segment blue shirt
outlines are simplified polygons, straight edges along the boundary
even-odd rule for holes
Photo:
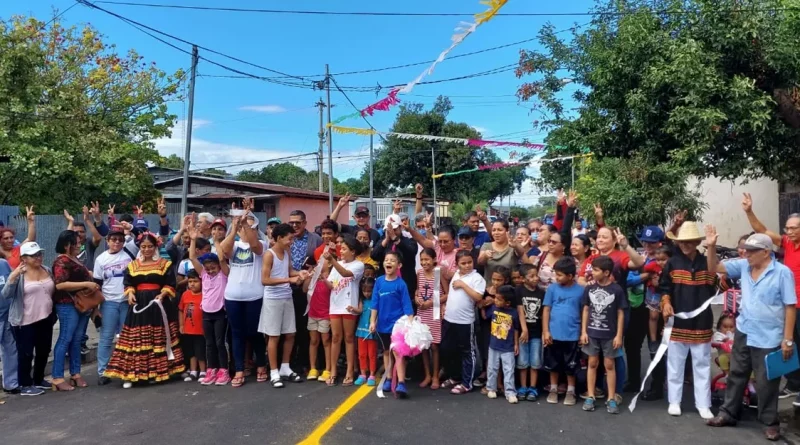
[[[566,287],[554,282],[548,287],[545,295],[544,306],[550,307],[549,329],[554,341],[578,341],[580,336],[582,302],[584,291],[583,287],[576,283]]]
[[[386,276],[381,276],[376,281],[373,289],[372,304],[372,310],[377,310],[377,324],[376,328],[377,332],[385,334],[391,333],[395,323],[404,315],[413,315],[413,310],[409,293],[406,283],[399,277],[391,281],[386,279]]]
[[[480,249],[483,244],[487,242],[491,242],[491,238],[489,233],[485,231],[482,232],[480,231],[475,234],[475,235],[473,243],[473,247]]]
[[[369,327],[371,314],[371,310],[373,307],[373,299],[362,299],[362,313],[360,316],[356,332],[356,336],[360,338],[370,338]]]
[[[751,275],[751,268],[746,259],[732,260],[723,263],[729,277],[733,279],[741,278],[742,301],[737,319],[737,329],[747,335],[747,346],[770,349],[780,346],[784,338],[785,306],[796,304],[796,298],[794,276],[790,269],[773,258],[771,262],[755,282]]]
[[[519,323],[518,312],[515,306],[511,306],[507,308],[500,308],[495,305],[493,305],[486,310],[486,316],[490,321],[490,336],[489,347],[493,350],[500,352],[514,352],[516,327]]]
[[[309,235],[309,231],[305,230],[303,236],[299,237],[295,236],[291,246],[291,250],[292,266],[294,270],[298,271],[302,270],[303,264],[308,254]]]
[[[10,264],[4,259],[0,259],[0,290],[1,292],[11,272]],[[9,311],[12,299],[10,298],[0,298],[0,323],[7,323]],[[2,335],[2,330],[0,330],[0,338]]]

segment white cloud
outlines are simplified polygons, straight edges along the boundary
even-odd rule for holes
[[[192,126],[193,130],[208,126],[212,124],[212,121],[208,120],[200,119],[193,119],[192,124]],[[178,128],[182,128],[185,126],[185,122],[181,121],[179,121],[176,125],[177,128],[179,124],[181,126]]]
[[[473,129],[479,132],[483,135],[487,134],[489,131],[487,128],[479,126],[471,126]]]
[[[277,105],[254,105],[250,106],[244,106],[239,108],[239,110],[244,111],[251,111],[255,112],[273,114],[282,113],[288,111],[284,107]]]

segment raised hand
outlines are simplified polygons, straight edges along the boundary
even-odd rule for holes
[[[165,199],[162,195],[157,201],[157,208],[158,214],[161,218],[165,218],[167,215],[167,207]]]
[[[619,245],[620,249],[624,250],[628,248],[629,246],[629,242],[626,236],[619,230],[615,230],[614,233],[615,236]]]
[[[188,214],[184,216],[182,220],[181,227],[182,230],[187,230],[191,227],[193,227],[193,216],[192,214]]]
[[[84,222],[87,222],[89,218],[90,212],[89,207],[85,205],[82,208],[82,213]]]
[[[566,198],[566,196],[563,189],[559,189],[557,192],[557,202],[560,203],[564,202]]]
[[[752,207],[753,203],[752,198],[750,193],[743,193],[742,207],[745,212],[748,213],[752,211]]]
[[[601,218],[604,216],[602,207],[601,206],[599,203],[595,203],[594,206],[594,215],[597,217]]]
[[[716,246],[718,238],[718,234],[716,229],[713,225],[709,224],[705,226],[706,246]]]
[[[402,201],[398,199],[394,201],[393,206],[393,212],[394,214],[398,214],[402,212]]]
[[[423,188],[422,184],[421,183],[417,183],[415,186],[415,191],[416,197],[420,199],[422,198]]]
[[[252,211],[254,208],[254,202],[252,198],[248,197],[244,197],[242,200],[242,208],[245,212]]]
[[[143,206],[141,205],[137,206],[133,206],[134,212],[137,216],[137,218],[141,218],[144,214]]]
[[[433,214],[432,212],[428,212],[425,217],[424,222],[427,228],[432,226],[433,218]]]
[[[567,203],[568,207],[575,207],[577,200],[577,194],[574,190],[570,190],[567,199]]]
[[[102,215],[101,213],[99,201],[93,201],[95,202],[91,202],[91,207],[90,211],[94,218],[96,222],[102,221]]]
[[[108,210],[107,212],[109,219],[114,218],[115,212],[115,205],[111,204],[108,205]]]
[[[351,197],[350,193],[346,193],[345,195],[341,197],[338,203],[338,207],[341,209],[348,205],[349,201],[350,201]]]
[[[686,210],[681,210],[676,213],[676,214],[674,218],[674,221],[676,225],[682,225],[686,220],[687,214],[688,216],[688,211]]]
[[[35,220],[35,216],[34,207],[32,204],[29,208],[28,206],[25,207],[26,211],[26,218],[28,222],[32,222]]]
[[[63,211],[63,215],[68,222],[69,223],[73,223],[74,221],[74,217],[67,211],[69,210],[64,209]]]

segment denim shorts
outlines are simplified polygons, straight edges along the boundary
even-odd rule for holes
[[[530,368],[538,370],[542,368],[542,342],[541,338],[530,338],[527,343],[519,343],[519,353],[517,357],[517,369],[526,369]]]

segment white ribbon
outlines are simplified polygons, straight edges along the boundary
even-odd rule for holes
[[[632,399],[628,407],[630,412],[634,411],[639,396],[644,390],[647,381],[653,371],[667,351],[675,318],[686,319],[690,319],[694,318],[704,311],[712,304],[721,304],[720,300],[723,294],[718,294],[708,299],[698,308],[690,312],[683,312],[677,313],[666,321],[660,345],[653,359],[649,365],[645,376],[642,380],[640,390]]]
[[[176,360],[171,346],[171,336],[169,324],[167,315],[165,310],[161,301],[157,299],[153,299],[150,303],[143,308],[138,310],[136,305],[134,305],[133,310],[133,314],[138,314],[143,312],[149,308],[154,304],[158,306],[161,312],[162,318],[163,323],[166,336],[166,351],[168,360]]]
[[[305,311],[304,316],[308,315],[310,308],[310,302],[317,282],[321,274],[324,263],[322,256],[321,256],[319,261],[313,272],[309,286],[307,292],[307,306]]]
[[[434,272],[434,280],[433,303],[433,320],[441,320],[441,304],[440,300],[441,278],[441,267],[435,267]]]

